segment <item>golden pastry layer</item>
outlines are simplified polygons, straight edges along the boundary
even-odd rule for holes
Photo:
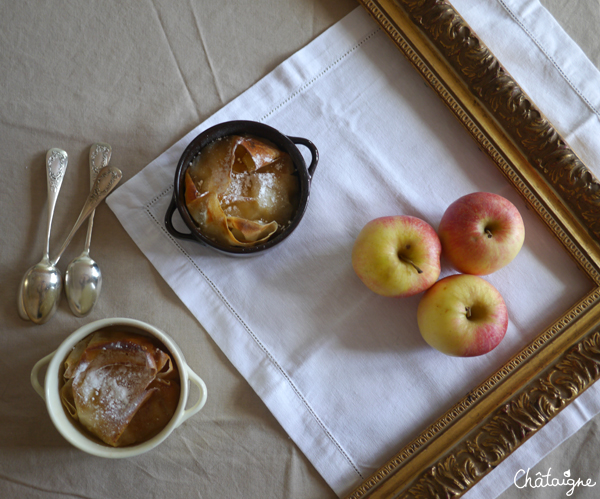
[[[87,337],[76,345],[65,360],[64,384],[61,390],[61,400],[68,413],[88,431],[108,445],[118,447],[143,442],[160,432],[173,416],[178,404],[180,393],[180,376],[174,361],[164,347],[160,347],[145,336],[117,331],[99,331]]]
[[[298,206],[299,182],[293,163],[289,155],[262,139],[244,136],[229,136],[215,141],[204,147],[192,162],[185,175],[185,198],[188,211],[204,235],[218,242],[233,246],[252,246],[266,241],[291,221]]]

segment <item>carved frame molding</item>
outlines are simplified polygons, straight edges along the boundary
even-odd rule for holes
[[[549,421],[600,377],[600,184],[556,130],[449,2],[442,0],[358,0],[470,133],[509,181],[524,198],[596,287],[491,376],[473,390],[351,493],[348,498],[456,498],[462,495]]]

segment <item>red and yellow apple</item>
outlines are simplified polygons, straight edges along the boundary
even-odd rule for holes
[[[479,356],[487,353],[496,347],[504,337],[508,326],[508,314],[506,304],[497,289],[487,281],[480,277],[466,274],[456,274],[442,279],[434,284],[423,296],[418,306],[417,315],[418,326],[421,334],[429,345],[447,355],[463,357]]]
[[[523,245],[525,232],[522,218],[517,208],[510,201],[496,194],[483,192],[476,192],[461,197],[450,205],[443,215],[438,230],[438,234],[441,241],[444,255],[455,269],[463,273],[477,275],[488,275],[502,268],[514,259]]]
[[[440,267],[441,243],[434,229],[426,222],[418,218],[410,216],[387,216],[372,220],[365,225],[355,240],[352,252],[352,266],[357,275],[369,289],[383,296],[396,297],[403,297],[415,295],[431,287],[439,277]]]

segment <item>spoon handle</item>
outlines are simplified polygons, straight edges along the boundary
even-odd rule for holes
[[[88,197],[77,220],[62,246],[56,258],[54,259],[53,264],[56,265],[75,233],[96,208],[104,199],[116,186],[122,177],[122,173],[118,168],[111,166],[106,166],[100,170]]]
[[[91,146],[89,157],[90,189],[91,189],[100,171],[103,167],[107,166],[110,160],[112,152],[112,148],[109,144],[101,143],[96,143]],[[89,215],[87,233],[83,252],[88,253],[91,242],[91,237],[93,225],[94,211]]]
[[[46,245],[43,258],[49,260],[49,249],[51,228],[55,206],[68,164],[68,155],[63,149],[53,148],[47,151],[46,160],[47,187],[48,199],[48,216],[46,232]]]

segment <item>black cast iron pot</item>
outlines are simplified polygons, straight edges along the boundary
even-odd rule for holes
[[[176,238],[194,241],[231,256],[255,255],[263,252],[282,242],[292,233],[301,221],[308,203],[311,181],[319,159],[318,150],[312,142],[304,138],[287,136],[267,125],[252,121],[231,121],[216,125],[206,130],[196,137],[187,147],[180,158],[175,172],[173,197],[165,216],[165,225],[169,233]],[[262,244],[248,247],[235,247],[217,242],[203,235],[187,210],[185,199],[185,174],[190,163],[202,148],[217,139],[232,135],[245,135],[245,134],[267,139],[281,150],[288,153],[292,160],[298,176],[300,187],[300,192],[298,208],[291,222],[279,233]],[[177,209],[190,232],[186,233],[181,232],[173,227],[172,218]],[[308,148],[312,157],[310,165],[308,167],[296,144],[302,145]]]

